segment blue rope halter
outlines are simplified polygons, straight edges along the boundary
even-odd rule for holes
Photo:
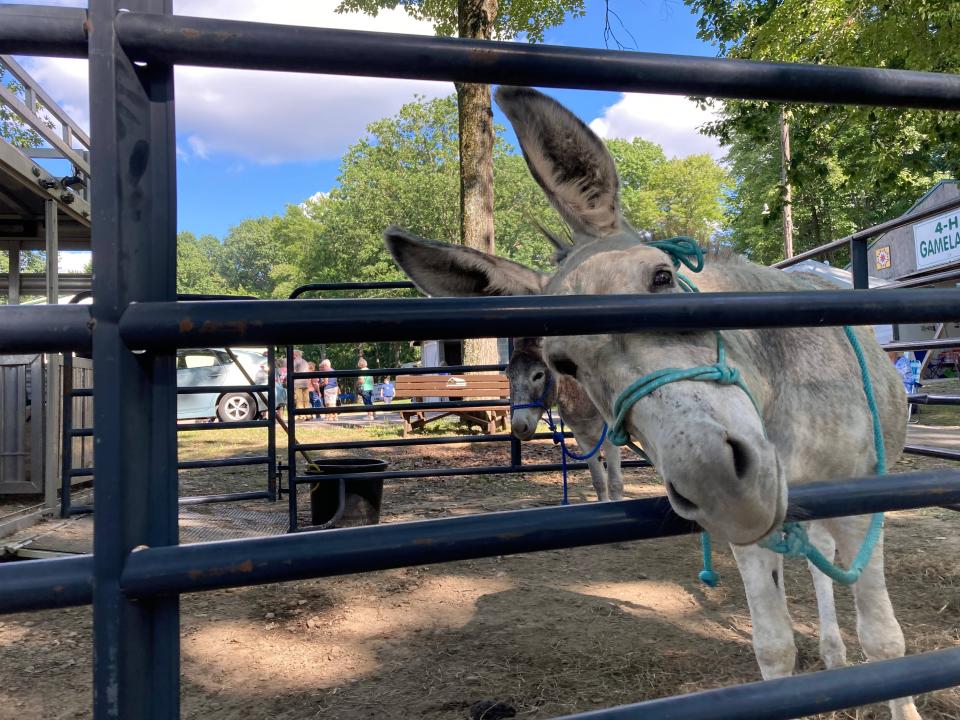
[[[631,440],[625,426],[628,414],[635,403],[666,384],[683,380],[716,382],[726,385],[736,385],[747,394],[762,420],[762,415],[755,399],[737,369],[728,365],[722,335],[716,330],[717,350],[717,362],[712,365],[699,366],[685,370],[670,368],[653,372],[636,380],[621,393],[614,405],[614,419],[609,435],[612,443],[630,448],[646,456]],[[803,525],[797,522],[787,522],[772,536],[760,543],[762,547],[788,557],[804,557],[825,574],[836,582],[847,585],[855,583],[870,560],[883,526],[883,513],[875,513],[872,518],[863,543],[849,570],[845,570],[829,560],[811,543]],[[880,420],[872,385],[862,347],[851,328],[844,325],[844,330],[859,364],[864,391],[873,422],[874,445],[877,459],[876,474],[886,474],[885,448]],[[648,243],[669,255],[678,270],[681,264],[695,272],[702,270],[704,260],[702,251],[692,239],[682,237]],[[710,536],[705,532],[700,534],[705,567],[699,577],[706,585],[715,586],[719,578],[713,570]],[[677,272],[679,285],[686,292],[699,292],[694,283]]]
[[[605,423],[598,443],[589,452],[582,454],[576,454],[567,447],[564,424],[561,416],[559,422],[559,428],[554,420],[551,407],[547,400],[552,389],[553,377],[548,373],[543,393],[540,398],[532,402],[519,404],[510,404],[511,414],[513,410],[526,409],[541,409],[545,411],[547,424],[552,434],[553,443],[560,445],[561,451],[562,491],[562,505],[568,505],[568,475],[567,460],[585,461],[590,459],[598,452],[607,436],[609,430]]]

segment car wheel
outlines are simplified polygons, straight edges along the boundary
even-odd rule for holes
[[[256,414],[256,405],[252,396],[245,393],[230,393],[223,396],[217,406],[217,416],[221,422],[236,422],[253,420]]]

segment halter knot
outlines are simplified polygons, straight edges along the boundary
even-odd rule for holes
[[[741,383],[741,375],[738,369],[725,364],[715,363],[712,368],[716,374],[715,381],[723,385],[737,385]]]
[[[762,547],[787,557],[805,557],[810,544],[805,528],[797,522],[786,522],[777,531],[764,541],[760,543]]]
[[[679,236],[673,238],[649,242],[645,244],[656,248],[669,255],[676,269],[682,264],[693,272],[699,272],[704,267],[704,256],[702,250],[694,239],[684,236]]]

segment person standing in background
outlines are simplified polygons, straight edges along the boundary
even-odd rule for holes
[[[357,378],[356,385],[357,391],[366,406],[373,408],[373,403],[372,397],[374,386],[373,377],[370,375],[362,375]],[[364,358],[360,358],[357,366],[359,370],[367,370],[368,364]],[[371,411],[367,413],[367,419],[375,419],[375,413]]]
[[[313,408],[319,408],[323,407],[323,402],[320,387],[320,383],[318,378],[309,378],[309,396],[310,406]],[[316,371],[316,366],[314,362],[309,362],[308,365],[311,372]],[[315,413],[312,419],[320,419],[320,415]]]
[[[389,376],[384,378],[381,390],[384,403],[390,404],[395,396],[396,392],[392,379]]]
[[[294,380],[295,400],[295,408],[299,409],[311,407],[309,396],[309,392],[310,380],[306,378],[297,378]],[[294,354],[293,373],[304,373],[310,370],[309,364],[304,359],[301,350],[295,350]]]
[[[320,378],[320,386],[322,391],[324,406],[329,407],[336,407],[338,402],[339,387],[338,386],[337,378],[334,377]],[[330,359],[325,358],[320,362],[319,371],[328,372],[333,370]],[[338,418],[338,414],[328,414],[325,419],[336,421]]]

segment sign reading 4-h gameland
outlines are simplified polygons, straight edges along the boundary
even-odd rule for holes
[[[918,270],[944,264],[953,261],[960,260],[960,212],[954,212],[939,216],[913,226],[917,265]]]

